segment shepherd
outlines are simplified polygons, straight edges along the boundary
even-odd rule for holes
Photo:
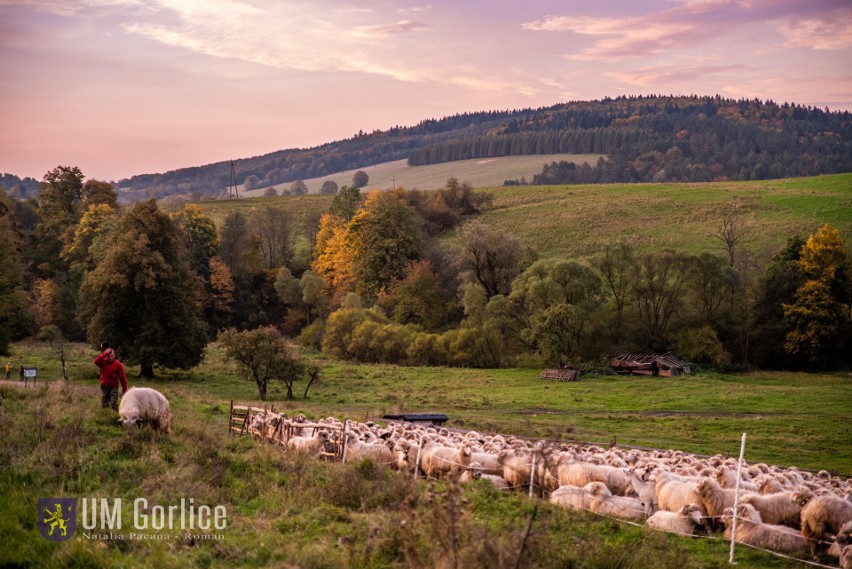
[[[101,403],[103,408],[111,407],[114,411],[118,411],[118,389],[120,384],[123,396],[127,391],[128,387],[124,367],[122,363],[116,359],[115,351],[109,342],[103,342],[101,345],[102,353],[97,356],[94,360],[94,364],[100,368]]]

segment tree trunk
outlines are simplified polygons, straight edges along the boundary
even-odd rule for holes
[[[265,381],[258,381],[257,386],[258,384],[258,391],[260,400],[266,400],[267,384]]]
[[[140,377],[147,379],[150,379],[154,377],[154,372],[152,364],[143,362],[141,365]]]

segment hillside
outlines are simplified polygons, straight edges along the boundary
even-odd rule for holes
[[[430,190],[442,187],[450,177],[465,181],[478,188],[501,186],[505,180],[523,178],[531,181],[534,175],[541,171],[545,164],[552,161],[572,161],[579,164],[593,164],[603,155],[593,154],[586,155],[564,154],[555,155],[533,155],[464,160],[435,164],[415,166],[409,165],[406,160],[399,160],[358,168],[369,176],[368,188],[383,188],[402,187],[406,189]],[[352,184],[353,174],[358,170],[348,170],[314,178],[303,180],[311,193],[318,193],[324,181],[333,181],[340,187]],[[265,186],[247,192],[240,186],[241,196],[252,197],[263,196],[269,186]],[[280,193],[288,188],[288,183],[273,186]]]
[[[721,243],[711,235],[717,230],[722,210],[731,208],[740,213],[748,229],[745,247],[754,256],[765,259],[783,246],[789,236],[806,234],[827,223],[838,229],[847,241],[852,237],[852,221],[848,214],[852,201],[852,174],[765,181],[693,183],[689,184],[626,184],[496,187],[478,188],[494,195],[493,207],[482,214],[483,222],[503,228],[517,237],[540,257],[582,257],[594,254],[607,243],[627,238],[640,252],[669,247],[695,253],[708,250],[722,253]],[[202,202],[201,207],[219,223],[233,209],[248,211],[274,204],[285,208],[304,222],[317,218],[330,204],[331,196],[309,195]]]
[[[154,174],[142,174],[116,183],[124,200],[130,201],[179,194],[226,198],[232,181],[248,190],[326,176],[388,162],[404,160],[411,166],[515,156],[562,154],[597,154],[609,157],[600,168],[573,166],[565,159],[536,179],[536,183],[688,181],[771,179],[852,171],[852,115],[769,101],[723,99],[719,97],[674,97],[648,96],[565,103],[537,109],[478,112],[422,121],[417,125],[367,133],[312,148],[282,150],[256,157],[235,159],[233,177],[230,161]]]

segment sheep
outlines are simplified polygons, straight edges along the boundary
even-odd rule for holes
[[[760,513],[762,522],[777,525],[784,525],[792,528],[799,529],[800,525],[800,517],[802,506],[797,502],[793,500],[793,492],[788,491],[763,495],[749,494],[741,498],[742,503],[749,503]]]
[[[471,454],[471,462],[478,462],[481,466],[483,474],[502,475],[503,471],[503,466],[500,461],[498,454],[494,453],[479,452],[473,451]]]
[[[597,481],[605,483],[613,495],[625,496],[630,486],[630,481],[627,475],[622,469],[605,465],[597,465],[580,462],[564,462],[557,465],[557,474],[559,485],[572,485],[581,487],[588,483]]]
[[[730,469],[722,466],[716,468],[714,475],[717,483],[723,488],[735,489],[737,485],[737,475],[736,471]],[[742,478],[740,478],[739,483],[740,490],[747,490],[753,492],[759,492],[757,485]]]
[[[734,505],[734,492],[726,488],[722,488],[713,480],[706,477],[693,485],[694,501],[700,505],[705,513],[708,529],[719,528],[722,526],[721,517],[725,509]]]
[[[852,521],[843,524],[836,536],[834,541],[829,548],[828,554],[834,557],[840,558],[842,553],[843,548],[852,543]]]
[[[760,515],[751,504],[740,504],[737,508],[737,526],[736,541],[751,546],[786,554],[799,555],[804,554],[806,550],[804,540],[800,534],[785,526],[775,525],[762,523]],[[724,518],[726,529],[726,537],[731,537],[733,518],[731,514],[733,508],[727,508]]]
[[[140,426],[145,423],[150,423],[152,429],[156,432],[168,433],[170,429],[170,416],[168,400],[159,391],[149,388],[132,388],[123,395],[119,408],[119,421],[123,426],[128,427],[135,425]]]
[[[694,535],[696,526],[703,523],[701,507],[696,503],[684,505],[679,512],[672,512],[665,510],[659,510],[655,512],[646,520],[646,524],[650,527],[670,532],[686,535]]]
[[[607,486],[602,482],[593,482],[586,486],[590,491],[591,495],[591,499],[589,503],[589,509],[597,513],[622,518],[644,520],[645,518],[643,504],[638,499],[613,495]]]
[[[694,487],[695,483],[684,479],[667,471],[664,471],[658,474],[655,490],[658,506],[661,509],[676,512],[681,510],[683,506],[695,502]]]
[[[803,507],[801,513],[801,534],[809,546],[812,559],[818,559],[817,550],[822,540],[829,534],[837,534],[842,526],[847,522],[852,521],[852,503],[831,494],[814,496]]]
[[[759,493],[765,495],[777,493],[785,491],[785,486],[778,480],[771,477],[767,477],[758,484]]]
[[[347,461],[357,461],[368,458],[377,464],[390,465],[398,463],[397,458],[384,442],[380,443],[364,442],[358,439],[356,433],[350,432],[347,440],[346,455]]]
[[[586,510],[590,510],[592,498],[592,483],[582,487],[578,487],[570,485],[561,486],[556,490],[551,493],[550,498],[551,503],[567,508],[581,511]]]
[[[468,467],[471,461],[471,450],[468,445],[464,444],[459,448],[437,445],[429,446],[422,451],[421,458],[421,466],[426,475],[433,478],[449,477],[451,479],[457,479],[460,474]]]
[[[631,485],[638,498],[643,504],[646,518],[650,516],[658,509],[656,493],[655,489],[656,483],[653,471],[645,469],[632,469],[629,477]]]
[[[328,434],[324,431],[318,431],[312,436],[293,436],[286,440],[286,448],[299,452],[318,455],[321,451],[328,440]]]

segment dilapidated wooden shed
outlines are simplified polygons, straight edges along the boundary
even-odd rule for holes
[[[691,367],[687,363],[670,353],[660,355],[652,354],[623,354],[611,359],[610,366],[618,373],[624,375],[638,375],[672,377],[680,376],[691,373]]]

